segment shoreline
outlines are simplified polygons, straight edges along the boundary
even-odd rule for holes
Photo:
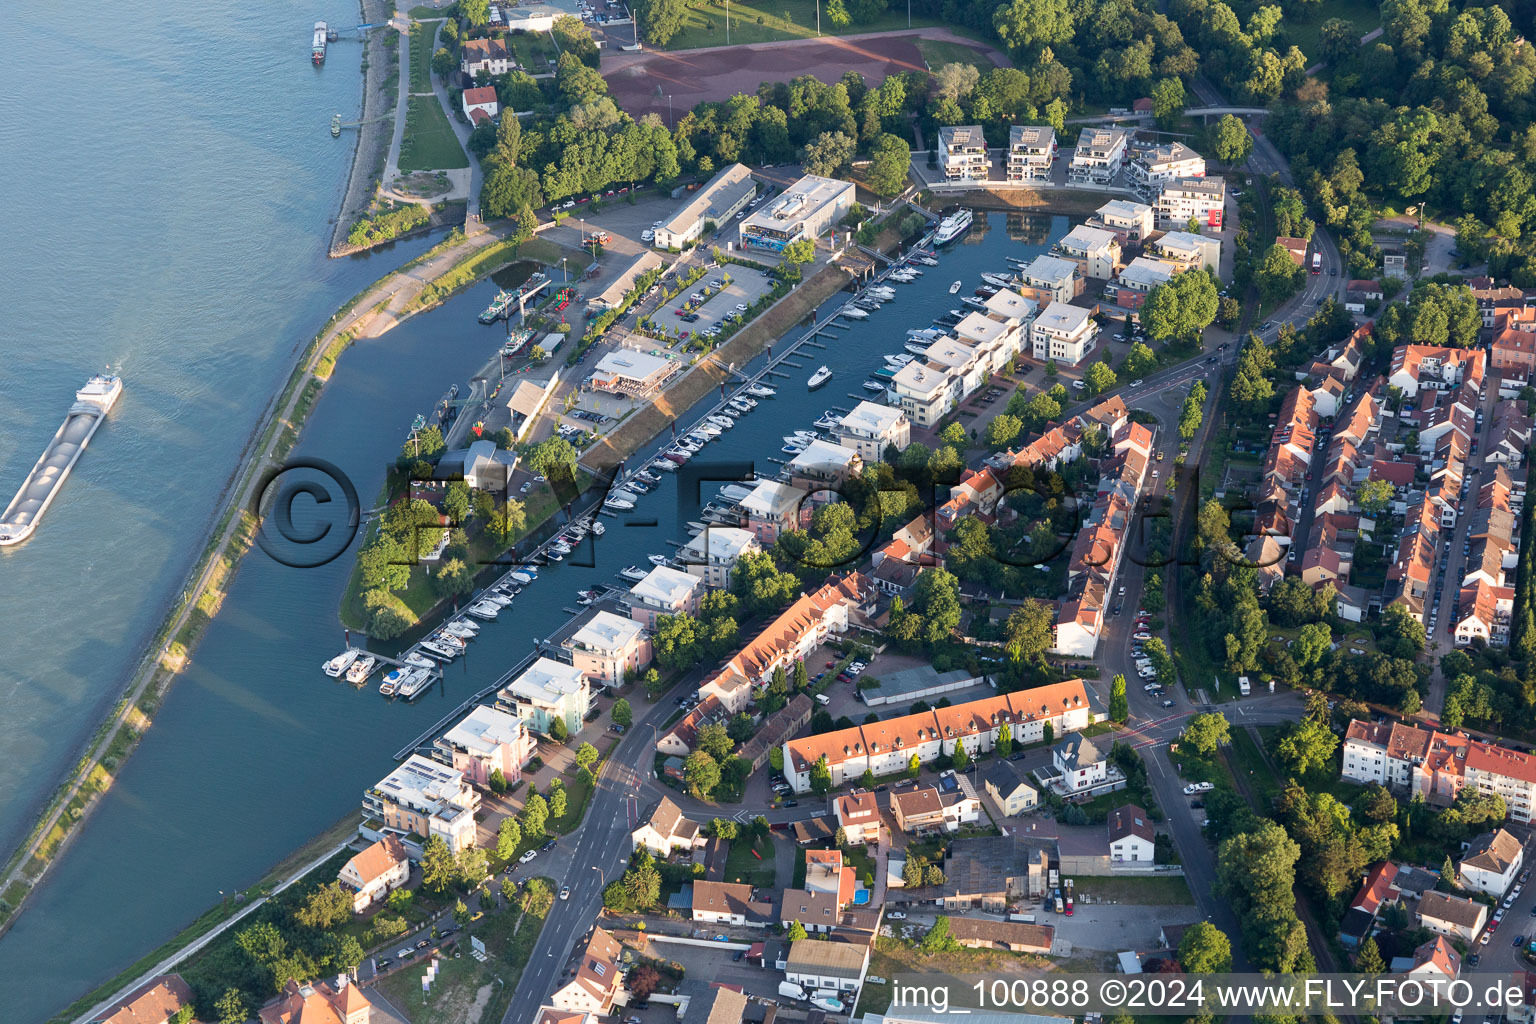
[[[359,0],[362,24],[382,24],[382,29],[369,34],[363,49],[361,71],[363,78],[361,110],[352,160],[334,223],[328,255],[335,258],[361,251],[346,244],[351,223],[367,204],[377,186],[375,172],[363,168],[378,165],[380,174],[393,129],[392,118],[388,132],[379,120],[381,104],[389,104],[390,113],[395,113],[388,90],[383,89],[389,54],[395,49],[385,45],[383,33],[395,31],[387,22],[395,12],[392,0]]]

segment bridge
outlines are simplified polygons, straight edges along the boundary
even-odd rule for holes
[[[1229,114],[1240,117],[1257,116],[1267,116],[1270,112],[1269,108],[1259,107],[1221,106],[1187,107],[1183,113],[1190,117],[1199,116],[1208,120],[1210,116],[1223,116]],[[1152,112],[1124,112],[1124,113],[1072,118],[1065,119],[1068,124],[1087,124],[1110,123],[1128,120],[1148,121],[1153,119]]]

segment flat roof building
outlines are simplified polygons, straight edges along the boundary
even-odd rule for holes
[[[455,854],[475,843],[475,812],[480,806],[480,795],[458,770],[414,753],[379,783],[365,791],[362,804],[365,819],[359,830],[367,838],[376,841],[390,834],[398,835],[416,858],[421,855],[422,847],[413,844],[412,838],[440,836]]]
[[[542,656],[512,682],[501,690],[498,699],[499,703],[530,723],[530,727],[540,732],[548,733],[555,718],[562,718],[569,733],[575,735],[589,709],[590,690],[587,678],[578,668]]]
[[[1007,179],[1013,182],[1050,180],[1051,168],[1057,153],[1057,146],[1054,129],[1049,126],[1015,125],[1010,127],[1009,146],[1007,160]]]
[[[757,187],[748,168],[740,163],[733,163],[719,172],[702,188],[690,195],[674,215],[655,231],[655,244],[661,248],[680,249],[701,238],[705,223],[713,223],[718,227],[727,224],[740,210],[744,209],[756,193]]]
[[[744,554],[763,550],[754,532],[740,528],[706,524],[706,529],[679,550],[676,561],[689,575],[699,578],[709,587],[728,588],[735,565]]]
[[[1154,207],[1156,226],[1161,229],[1176,229],[1185,227],[1191,219],[1214,230],[1220,230],[1223,224],[1226,189],[1224,178],[1216,177],[1183,177],[1161,183]]]
[[[1068,175],[1070,181],[1078,183],[1109,184],[1121,170],[1125,161],[1127,149],[1127,133],[1120,129],[1086,127],[1081,130]]]
[[[701,581],[687,572],[668,566],[658,566],[630,588],[628,601],[632,619],[652,629],[658,615],[694,614],[697,610],[702,596]]]
[[[981,125],[945,126],[939,129],[938,159],[940,168],[947,181],[980,181],[989,177],[989,163],[986,140]]]
[[[1084,282],[1080,265],[1074,261],[1041,253],[1028,266],[1020,271],[1021,283],[1017,290],[1023,296],[1043,304],[1068,302],[1083,292]]]
[[[628,349],[619,349],[604,356],[597,365],[592,376],[592,386],[597,389],[628,396],[648,395],[658,389],[671,376],[682,369],[682,362]]]
[[[1086,223],[1091,226],[1113,231],[1123,242],[1138,242],[1144,240],[1154,229],[1155,218],[1153,208],[1146,204],[1116,198],[1098,208],[1093,216]]]
[[[846,214],[854,199],[855,188],[852,183],[808,174],[740,222],[739,239],[742,247],[782,251],[785,245],[803,238],[815,239],[831,228]]]
[[[600,610],[563,644],[575,667],[592,683],[610,687],[619,685],[629,676],[648,667],[652,659],[652,644],[644,628],[635,619]]]
[[[435,749],[477,786],[488,787],[494,771],[500,770],[505,778],[513,779],[533,755],[537,744],[529,733],[527,721],[488,706],[479,705],[434,742]]]
[[[1062,257],[1078,264],[1084,276],[1108,281],[1114,276],[1121,257],[1121,247],[1118,235],[1112,231],[1083,224],[1075,227],[1056,243],[1055,249]]]
[[[840,445],[857,451],[866,463],[879,463],[887,446],[894,445],[899,451],[910,443],[910,421],[901,409],[868,401],[861,401],[833,427],[832,433]]]
[[[1096,332],[1089,309],[1060,302],[1051,302],[1035,319],[1031,325],[1031,343],[1033,357],[1042,361],[1050,360],[1074,365],[1082,361],[1091,349]]]

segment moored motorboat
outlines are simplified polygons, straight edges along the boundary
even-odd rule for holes
[[[400,668],[392,668],[382,676],[379,689],[380,693],[386,696],[394,694],[401,680],[407,677],[412,670]]]
[[[601,537],[606,531],[606,527],[600,522],[594,522],[592,525],[592,532],[594,536]]]
[[[648,575],[648,571],[637,565],[631,565],[619,570],[618,575],[623,578],[630,581],[635,582],[641,581]]]
[[[832,372],[828,366],[824,365],[816,370],[809,379],[807,383],[808,389],[815,389],[820,387],[826,383],[832,376]]]
[[[862,385],[864,390],[874,393],[880,393],[887,390],[886,384],[873,380],[866,380]]]
[[[823,429],[830,429],[838,424],[841,420],[841,416],[835,410],[827,410],[818,419],[814,421],[814,425]]]
[[[665,566],[669,564],[669,560],[665,555],[655,554],[648,555],[648,559],[654,566]]]
[[[337,656],[323,663],[322,667],[324,672],[333,678],[340,677],[356,660],[362,652],[354,648],[350,648]]]
[[[367,655],[353,662],[346,672],[347,681],[355,685],[362,684],[372,672],[378,661],[372,655]]]

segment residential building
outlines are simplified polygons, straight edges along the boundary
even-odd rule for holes
[[[931,710],[826,733],[789,740],[784,744],[785,776],[796,793],[809,791],[811,768],[825,756],[834,787],[860,777],[867,768],[877,775],[891,774],[905,768],[914,753],[921,763],[931,763],[945,752],[945,738],[936,712]],[[990,728],[980,743],[989,751],[995,744],[998,727],[1008,723],[1015,743],[1021,744],[1041,741],[1045,724],[1049,721],[1056,736],[1065,736],[1104,719],[1105,712],[1080,678],[945,708],[945,712],[963,712],[977,705]]]
[[[1486,367],[1487,353],[1481,349],[1466,349],[1421,345],[1405,345],[1394,349],[1387,383],[1400,389],[1406,399],[1417,399],[1421,387],[1436,390],[1451,390],[1463,384],[1470,384],[1474,391],[1480,391]]]
[[[1536,306],[1522,306],[1516,309],[1501,309],[1491,321],[1485,314],[1485,324],[1494,330],[1489,351],[1492,367],[1506,376],[1521,376],[1529,379],[1536,366]]]
[[[868,965],[870,946],[860,943],[829,941],[807,938],[791,942],[786,969],[786,979],[808,991],[824,989],[855,993],[861,988]]]
[[[486,86],[467,89],[462,94],[462,108],[467,119],[476,126],[495,121],[500,111],[498,93],[494,87]]]
[[[1109,777],[1109,769],[1106,752],[1091,740],[1075,732],[1052,748],[1052,764],[1060,772],[1065,788],[1070,792],[1077,792],[1093,788],[1107,781]]]
[[[1121,262],[1121,246],[1119,236],[1110,230],[1082,225],[1078,225],[1056,243],[1053,252],[1078,264],[1082,277],[1109,280],[1114,277]]]
[[[986,140],[981,125],[964,126],[944,126],[939,129],[938,160],[940,169],[946,181],[955,182],[984,181],[990,177],[990,168]]]
[[[702,188],[685,197],[681,206],[662,226],[655,229],[655,246],[668,249],[681,249],[700,239],[707,224],[725,227],[737,213],[746,208],[758,190],[748,168],[739,163],[733,163],[720,171]]]
[[[813,712],[812,700],[802,692],[794,696],[786,706],[768,717],[759,727],[753,736],[736,751],[736,756],[747,761],[753,771],[758,771],[768,762],[771,750],[780,749],[785,741],[808,726]]]
[[[1166,182],[1161,185],[1154,206],[1155,225],[1160,229],[1183,229],[1192,219],[1202,226],[1219,231],[1223,227],[1226,188],[1224,179],[1217,177],[1185,177]]]
[[[1130,163],[1130,180],[1132,188],[1146,199],[1156,195],[1163,184],[1179,179],[1204,178],[1207,165],[1202,156],[1181,142],[1173,142],[1147,148],[1138,153]]]
[[[670,377],[681,371],[685,364],[672,358],[621,348],[609,352],[600,359],[592,374],[591,383],[593,389],[627,397],[642,398],[649,396],[662,387]]]
[[[1049,126],[1015,125],[1010,128],[1007,164],[1007,180],[1013,182],[1050,181],[1051,171],[1057,153],[1057,146],[1054,129]]]
[[[1041,361],[1054,360],[1059,364],[1075,365],[1083,361],[1092,349],[1097,329],[1091,318],[1091,311],[1085,308],[1052,301],[1036,318],[1030,326],[1031,351],[1034,358]]]
[[[1068,179],[1071,183],[1106,185],[1111,184],[1124,166],[1127,149],[1127,133],[1120,129],[1086,127],[1081,130],[1068,172]]]
[[[1488,908],[1483,904],[1467,898],[1432,890],[1422,894],[1418,904],[1418,915],[1421,926],[1433,933],[1470,943],[1476,940],[1488,917]]]
[[[752,886],[743,884],[702,881],[695,881],[692,885],[691,920],[697,923],[740,925],[763,927],[775,921],[771,904],[755,900],[755,892]]]
[[[741,502],[741,508],[747,517],[746,528],[755,534],[764,546],[771,545],[781,532],[799,528],[810,510],[805,507],[806,491],[786,483],[773,480],[761,480],[751,494]]]
[[[1403,973],[1413,977],[1429,978],[1444,982],[1454,981],[1458,977],[1461,966],[1461,956],[1444,935],[1440,935],[1416,948],[1410,962]]]
[[[690,710],[665,733],[660,735],[656,743],[658,753],[680,759],[685,757],[693,750],[699,731],[706,725],[726,725],[732,714],[712,691],[701,698],[700,703]],[[681,781],[685,781],[684,775],[680,773],[673,776]]]
[[[891,381],[891,386],[897,396],[900,408],[910,421],[920,427],[933,427],[959,402],[963,394],[963,379],[959,376],[929,366],[924,359],[916,359],[901,369]]]
[[[385,899],[389,892],[405,884],[409,877],[410,863],[408,854],[397,836],[386,835],[352,857],[343,867],[338,876],[338,882],[353,895],[353,913],[362,913],[370,906]]]
[[[706,586],[724,589],[730,586],[732,573],[736,564],[743,555],[762,551],[762,546],[753,532],[735,527],[706,524],[705,530],[680,549],[675,560],[689,574],[702,580]]]
[[[657,617],[661,615],[696,615],[704,592],[703,581],[687,572],[668,566],[660,566],[649,572],[645,578],[631,587],[627,601],[632,619],[649,629],[655,630]]]
[[[1476,837],[1464,854],[1458,869],[1459,880],[1463,889],[1481,892],[1501,900],[1514,884],[1523,864],[1523,850],[1520,841],[1504,829],[1500,828]]]
[[[891,801],[892,812],[899,830],[916,835],[957,831],[961,825],[978,821],[981,813],[979,801],[960,792],[944,793],[932,786],[893,794]]]
[[[590,684],[584,673],[575,666],[540,657],[515,680],[500,691],[497,704],[526,720],[534,731],[549,734],[554,720],[562,720],[569,735],[574,735],[579,730],[590,707]]]
[[[1219,236],[1196,234],[1181,230],[1167,231],[1152,243],[1162,259],[1189,267],[1205,269],[1215,273],[1220,271],[1222,241]]]
[[[359,986],[352,984],[347,975],[342,974],[329,981],[318,980],[307,983],[289,979],[276,1001],[260,1009],[257,1016],[261,1024],[310,1024],[315,1021],[324,1024],[370,1024],[372,1005]]]
[[[190,986],[177,974],[165,974],[151,979],[97,1017],[92,1019],[91,1024],[166,1024],[184,1008],[193,1004],[194,996]]]
[[[1082,271],[1078,263],[1068,259],[1043,254],[1036,257],[1029,266],[1019,272],[1021,282],[1017,290],[1019,294],[1042,305],[1053,303],[1067,303],[1083,293],[1085,285]]]
[[[910,443],[911,421],[901,409],[868,401],[861,401],[833,427],[832,434],[838,443],[857,452],[866,463],[880,463],[888,446],[893,446],[900,451]]]
[[[1451,803],[1464,786],[1472,786],[1477,792],[1503,797],[1510,820],[1529,824],[1536,801],[1536,756],[1463,736],[1394,721],[1379,722],[1353,721],[1346,731],[1340,772],[1344,778],[1361,783],[1376,782],[1442,806]]]
[[[881,823],[879,806],[875,794],[865,791],[860,791],[854,794],[839,796],[833,802],[834,815],[839,826],[843,829],[850,844],[877,842]]]
[[[842,484],[862,471],[864,460],[857,450],[818,438],[813,440],[786,465],[785,471],[792,486],[805,491],[818,505],[837,500]]]
[[[646,630],[637,621],[606,611],[599,611],[563,644],[575,667],[593,684],[608,688],[616,687],[636,675],[650,665],[653,656],[651,639]]]
[[[488,706],[479,705],[434,742],[436,756],[461,772],[469,781],[483,788],[490,787],[492,775],[499,771],[506,780],[515,780],[536,750],[537,742],[530,733],[527,721]]]
[[[1086,225],[1112,231],[1123,243],[1141,243],[1154,230],[1155,218],[1153,207],[1149,205],[1115,198],[1098,208],[1093,216],[1087,220]]]
[[[605,1015],[611,1013],[616,1004],[622,1005],[623,981],[622,949],[617,940],[601,927],[594,926],[590,937],[575,958],[575,973],[550,996],[550,1005],[560,1010]]]
[[[376,785],[365,791],[362,802],[364,818],[359,830],[366,839],[379,840],[390,834],[397,836],[415,859],[421,856],[417,841],[434,836],[440,836],[454,854],[474,845],[476,836],[474,815],[480,806],[480,795],[460,771],[413,753],[409,758]]]
[[[835,898],[838,913],[846,905],[852,902],[858,887],[853,868],[844,864],[842,852],[837,849],[825,850],[807,850],[804,855],[806,863],[806,875],[803,887],[808,891],[829,894]]]
[[[475,38],[463,40],[460,44],[460,71],[473,78],[483,71],[490,76],[499,76],[508,73],[512,66],[512,60],[501,40],[496,38]]]
[[[1015,817],[1038,806],[1039,798],[1038,790],[1030,783],[1028,774],[1017,762],[1003,758],[994,758],[982,775],[983,789],[990,796],[998,810],[1005,817]]]
[[[698,823],[685,817],[679,807],[667,797],[663,796],[644,822],[631,832],[631,846],[632,852],[641,848],[662,859],[666,859],[676,852],[688,852],[705,848],[706,839]]]
[[[816,239],[834,226],[848,211],[854,200],[855,187],[852,183],[807,174],[740,222],[739,239],[743,248],[756,248],[779,252],[789,243],[802,239]]]
[[[836,893],[791,888],[783,890],[780,895],[778,916],[779,922],[786,930],[797,921],[810,933],[829,932],[839,924],[840,909]]]
[[[1114,863],[1133,863],[1152,864],[1155,859],[1155,834],[1147,813],[1144,809],[1131,803],[1110,811],[1107,820],[1110,860]]]
[[[1121,270],[1109,292],[1115,303],[1123,308],[1135,310],[1140,308],[1152,290],[1171,281],[1182,269],[1177,265],[1165,260],[1143,256],[1138,256]]]

